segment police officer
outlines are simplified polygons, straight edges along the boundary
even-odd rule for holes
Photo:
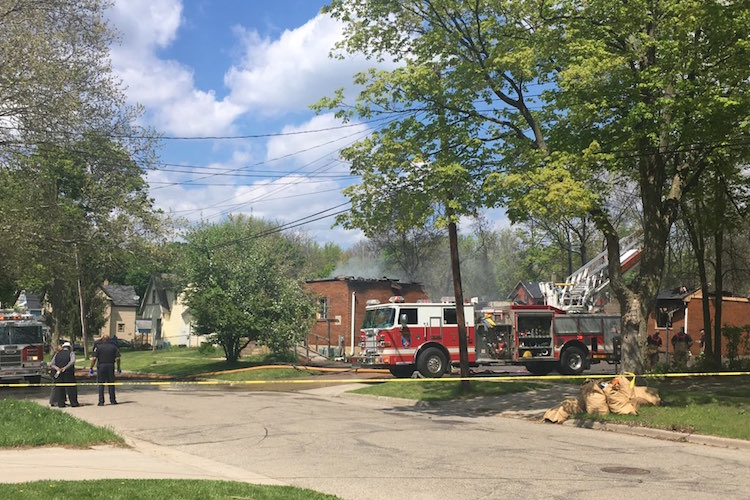
[[[98,406],[104,406],[104,383],[109,384],[108,389],[110,404],[117,404],[114,384],[115,380],[115,364],[117,369],[117,373],[121,374],[120,359],[120,352],[116,345],[110,341],[110,337],[105,334],[95,348],[92,357],[89,373],[90,377],[94,374],[93,369],[95,364],[98,363],[97,372],[97,381],[100,385],[98,391],[99,397]]]
[[[53,376],[58,383],[67,384],[63,387],[55,386],[57,407],[65,407],[66,393],[71,407],[78,407],[77,391],[75,373],[75,363],[76,359],[70,342],[64,342],[60,351],[56,353],[51,362],[50,367],[54,372]]]

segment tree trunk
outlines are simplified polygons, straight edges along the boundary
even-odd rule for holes
[[[647,335],[647,323],[648,313],[644,312],[645,308],[639,296],[635,294],[628,294],[629,298],[621,308],[623,317],[622,346],[622,363],[621,368],[623,372],[629,372],[640,374],[646,370],[644,364],[646,344],[645,340]]]
[[[451,208],[447,210],[449,221],[448,227],[451,265],[453,277],[453,286],[456,305],[456,309],[459,345],[459,363],[461,380],[461,391],[464,395],[470,391],[470,384],[468,380],[469,374],[468,347],[466,329],[466,323],[464,311],[464,301],[462,287],[458,246],[457,229],[455,221],[453,219],[454,214]]]
[[[715,257],[715,281],[714,314],[714,359],[719,367],[721,366],[722,358],[722,312],[723,290],[723,230],[720,229],[714,233]]]

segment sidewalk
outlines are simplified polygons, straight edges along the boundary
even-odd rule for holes
[[[87,449],[73,449],[58,447],[19,449],[0,449],[0,461],[3,465],[3,473],[0,477],[0,483],[18,483],[42,480],[50,480],[54,481],[71,480],[122,479],[194,479],[235,481],[269,485],[284,485],[285,483],[238,468],[142,441],[125,438],[130,447],[98,446]]]

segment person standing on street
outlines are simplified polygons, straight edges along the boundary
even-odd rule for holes
[[[56,353],[51,361],[50,367],[54,372],[53,376],[57,383],[67,384],[63,387],[57,386],[55,388],[57,396],[56,401],[58,407],[66,407],[66,394],[71,407],[78,407],[77,391],[75,373],[75,363],[76,359],[70,342],[64,342],[60,351]]]
[[[50,394],[49,405],[52,406],[56,406],[58,402],[58,396],[57,392],[58,388],[56,385],[57,379],[55,376],[57,373],[56,369],[52,367],[55,357],[62,349],[61,344],[57,344],[54,350],[55,352],[52,357],[49,368],[50,372],[50,376],[52,376],[52,382],[53,386]]]
[[[114,384],[115,380],[115,366],[116,364],[117,374],[121,374],[120,357],[120,352],[116,345],[110,341],[110,337],[104,334],[96,347],[93,353],[89,372],[89,376],[93,376],[93,371],[94,365],[98,363],[97,370],[97,382],[99,385],[98,393],[99,397],[98,406],[104,406],[104,384],[108,384],[108,391],[110,404],[118,404],[116,398],[116,393]]]

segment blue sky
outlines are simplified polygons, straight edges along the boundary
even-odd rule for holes
[[[219,221],[229,213],[244,213],[284,223],[330,214],[347,201],[339,191],[356,180],[348,176],[348,166],[338,158],[337,151],[368,134],[368,125],[354,123],[345,127],[331,114],[314,115],[308,106],[342,86],[351,89],[352,75],[373,65],[359,56],[338,60],[329,58],[329,52],[341,35],[341,26],[329,17],[318,14],[325,1],[305,0],[117,0],[107,14],[111,24],[120,32],[120,43],[111,48],[113,69],[124,84],[129,103],[142,105],[145,111],[141,121],[167,137],[159,151],[161,167],[147,176],[157,206],[169,213],[192,220]],[[361,232],[332,228],[333,218],[329,217],[299,227],[320,243],[333,242],[347,248],[362,237]]]

